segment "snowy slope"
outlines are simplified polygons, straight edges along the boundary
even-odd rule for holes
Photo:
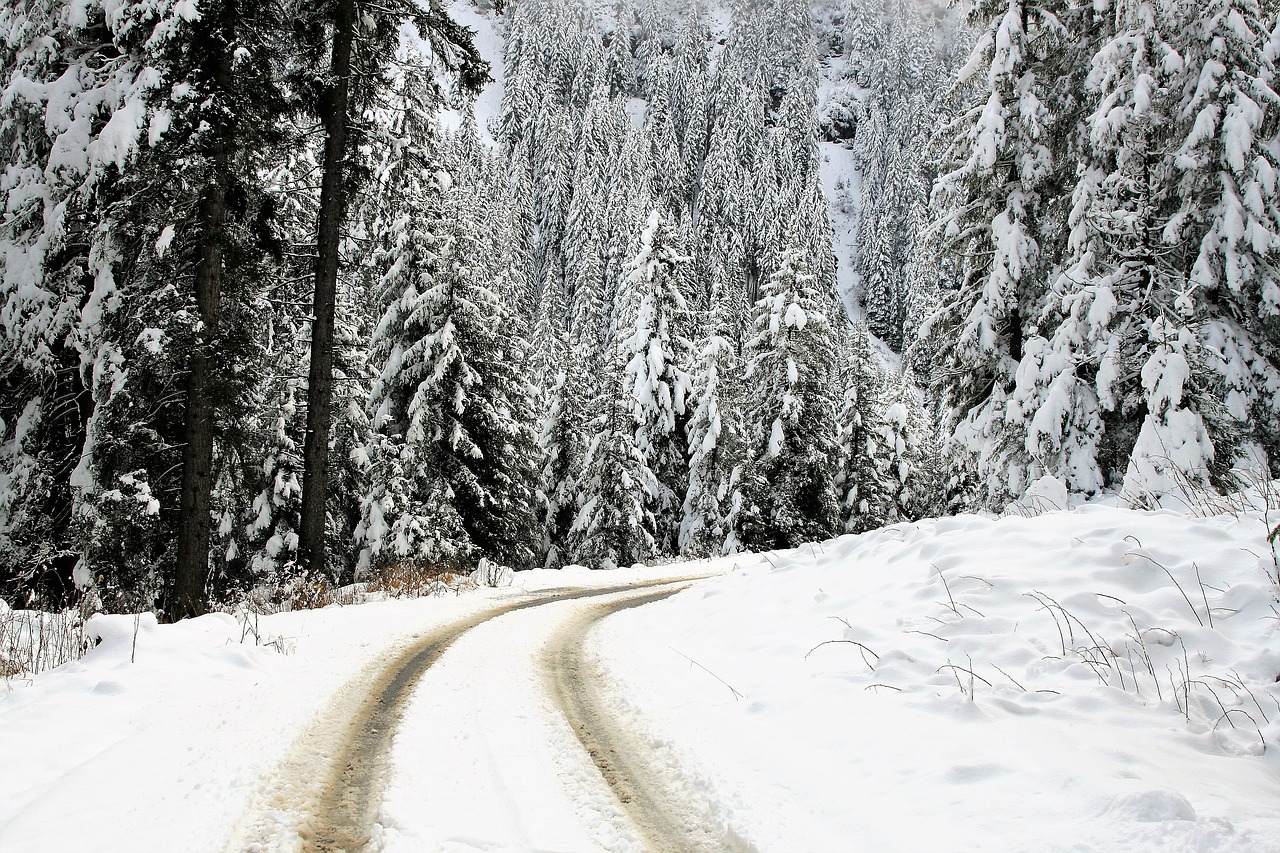
[[[770,556],[766,562],[604,624],[597,648],[620,686],[619,710],[714,794],[728,826],[763,850],[1280,850],[1280,651],[1274,565],[1259,516],[1201,518],[1091,506],[1027,519],[966,516],[910,524]]]
[[[501,112],[500,107],[504,90],[503,40],[501,31],[502,21],[490,11],[482,11],[474,4],[467,2],[455,2],[447,6],[446,11],[452,19],[474,32],[474,44],[481,56],[489,65],[492,82],[486,85],[475,101],[474,112],[481,137],[496,147],[493,136],[494,122]],[[441,128],[448,130],[457,129],[464,117],[456,110],[443,110],[440,115]]]
[[[833,251],[836,256],[836,290],[851,320],[862,320],[862,311],[857,302],[856,289],[858,283],[853,261],[857,237],[861,198],[861,178],[855,153],[845,145],[829,142],[822,142],[820,149],[823,190],[828,201],[833,237]]]

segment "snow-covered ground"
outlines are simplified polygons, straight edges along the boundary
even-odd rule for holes
[[[823,142],[820,146],[820,170],[824,195],[828,201],[833,238],[833,251],[836,257],[836,290],[850,319],[862,320],[862,311],[857,299],[858,277],[853,266],[861,207],[861,178],[855,152],[842,144]]]
[[[211,851],[224,849],[262,787],[314,717],[373,665],[432,629],[538,589],[606,585],[725,570],[668,600],[612,615],[593,632],[588,648],[605,670],[612,711],[731,835],[761,850],[1280,850],[1280,650],[1274,564],[1259,514],[1204,518],[1086,506],[1031,518],[942,518],[759,557],[643,570],[521,573],[515,587],[262,617],[256,627],[261,643],[231,616],[213,615],[167,627],[129,617],[97,618],[92,628],[104,640],[81,661],[12,685],[0,699],[0,851]],[[396,740],[383,816],[387,849],[635,849],[635,842],[556,713],[528,662],[571,605],[509,613],[463,636],[425,676]]]
[[[909,524],[772,556],[764,564],[709,582],[660,604],[621,614],[603,625],[596,650],[617,677],[619,709],[654,741],[676,751],[684,771],[704,782],[731,827],[762,850],[1280,850],[1280,640],[1273,562],[1260,516],[1208,518],[1088,506],[1033,518],[958,517]]]

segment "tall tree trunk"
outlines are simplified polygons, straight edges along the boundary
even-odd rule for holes
[[[340,236],[346,205],[346,162],[351,61],[357,0],[335,0],[333,7],[332,81],[321,108],[321,120],[326,133],[318,225],[307,405],[307,426],[304,445],[299,559],[311,572],[325,573],[325,533],[329,443],[333,381],[333,347]]]
[[[183,455],[175,578],[164,616],[171,621],[200,615],[205,611],[211,523],[210,509],[213,480],[212,470],[215,408],[210,388],[218,371],[218,328],[221,298],[230,160],[225,138],[214,143],[212,184],[201,202],[201,237],[194,284],[198,313],[202,325],[196,346],[190,357],[186,399],[185,444]],[[225,73],[229,76],[231,67],[226,63]]]

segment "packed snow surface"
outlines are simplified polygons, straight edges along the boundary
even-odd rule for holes
[[[13,679],[0,699],[0,851],[214,851],[224,849],[255,797],[310,721],[358,674],[433,629],[537,589],[596,586],[727,571],[671,598],[611,616],[593,631],[587,647],[606,672],[602,687],[620,724],[735,837],[760,850],[1280,850],[1280,702],[1275,565],[1259,513],[1209,517],[1088,506],[1023,518],[956,517],[909,524],[784,552],[649,569],[518,573],[511,587],[262,617],[254,624],[221,613],[167,627],[145,617],[97,617],[89,628],[101,641],[83,660],[30,679]],[[440,844],[454,850],[635,849],[624,813],[581,755],[532,668],[539,647],[574,607],[558,604],[500,617],[463,636],[425,676],[393,747],[381,838],[389,850]]]

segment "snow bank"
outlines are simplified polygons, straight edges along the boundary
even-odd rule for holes
[[[1074,511],[998,519],[964,516],[909,524],[768,556],[765,565],[705,583],[668,601],[619,615],[603,627],[596,646],[621,686],[618,710],[710,793],[732,828],[761,850],[943,850],[1280,850],[1280,684],[1276,572],[1260,515],[1195,519],[1180,514],[1088,506]]]

